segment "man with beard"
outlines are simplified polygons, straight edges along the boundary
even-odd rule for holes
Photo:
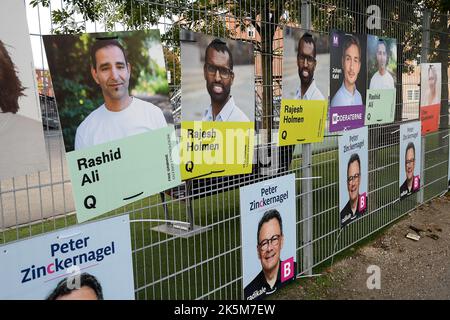
[[[394,79],[387,69],[387,62],[389,61],[389,57],[387,47],[387,45],[385,41],[379,38],[378,42],[376,55],[378,71],[371,77],[369,89],[395,89]]]
[[[152,104],[133,97],[129,95],[129,81],[131,73],[131,65],[127,60],[125,50],[117,40],[105,38],[106,39],[98,39],[93,45],[91,49],[91,74],[95,82],[100,86],[104,99],[105,103],[89,114],[77,129],[75,141],[75,148],[76,150],[115,140],[145,132],[165,127],[167,124],[161,109]]]
[[[298,49],[297,60],[298,72],[300,80],[300,86],[296,94],[296,99],[307,100],[325,100],[322,94],[315,84],[314,73],[317,61],[316,60],[316,44],[314,39],[311,34],[305,33],[300,39],[298,43]]]
[[[359,210],[359,189],[360,185],[361,175],[360,169],[361,169],[360,159],[359,155],[355,153],[356,154],[352,154],[348,162],[347,171],[347,188],[349,196],[349,200],[346,205],[340,213],[341,224],[342,228],[359,217],[365,212]]]
[[[344,77],[343,83],[332,99],[331,102],[331,106],[348,106],[363,105],[361,93],[356,89],[356,83],[361,67],[361,47],[358,38],[350,35],[344,46],[342,58],[342,66]]]
[[[284,242],[284,239],[281,215],[277,210],[273,209],[265,212],[258,225],[257,238],[257,252],[262,268],[261,272],[244,288],[244,299],[249,300],[258,300],[273,293],[284,284],[281,280],[281,261],[280,257]],[[294,261],[294,270],[296,270],[296,264]],[[296,277],[292,277],[290,280],[294,280]]]
[[[250,122],[249,118],[236,106],[233,98],[230,93],[234,78],[233,65],[233,58],[231,52],[224,41],[215,38],[208,46],[205,52],[204,77],[206,81],[206,86],[211,99],[211,104],[205,111],[201,121],[217,121]]]
[[[405,170],[406,178],[404,182],[400,188],[400,198],[402,199],[410,195],[415,192],[414,187],[414,180],[415,158],[415,147],[413,142],[409,142],[406,148],[405,157]]]

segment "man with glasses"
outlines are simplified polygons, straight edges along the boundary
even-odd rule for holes
[[[349,196],[349,200],[346,205],[340,213],[341,225],[343,227],[355,220],[363,214],[359,209],[359,189],[360,185],[361,175],[360,169],[361,169],[360,159],[359,155],[355,153],[356,154],[352,154],[348,162],[347,169],[347,188]]]
[[[274,209],[265,212],[258,225],[257,238],[257,253],[263,270],[244,288],[244,299],[249,300],[258,300],[273,293],[285,283],[281,283],[281,264],[280,255],[284,242],[284,238],[282,224],[282,219],[279,212]],[[295,262],[294,264],[294,271],[295,269]]]
[[[221,121],[250,122],[249,118],[236,106],[233,98],[230,93],[234,78],[233,65],[233,59],[232,54],[225,42],[219,39],[214,39],[208,46],[205,52],[204,77],[206,81],[206,86],[211,99],[211,104],[205,111],[201,121]]]
[[[409,142],[406,148],[405,157],[405,168],[406,178],[403,184],[401,185],[400,190],[400,197],[401,199],[406,197],[410,195],[414,192],[414,180],[415,158],[415,147],[413,142]]]
[[[363,105],[361,93],[356,89],[356,83],[361,67],[361,47],[358,38],[350,35],[343,49],[342,62],[342,66],[344,77],[343,83],[332,99],[331,102],[331,106],[348,106]]]
[[[315,84],[314,75],[316,64],[316,44],[314,39],[310,33],[306,33],[299,39],[298,46],[297,63],[298,69],[298,73],[300,80],[300,86],[297,91],[295,99],[308,100],[325,100],[322,94]]]

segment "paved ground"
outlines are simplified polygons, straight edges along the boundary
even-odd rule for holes
[[[352,255],[338,262],[331,268],[327,270],[323,276],[297,282],[282,290],[273,298],[282,299],[450,299],[450,193],[443,197],[438,198],[414,211],[389,229],[375,241],[354,251]],[[380,267],[381,275],[381,288],[369,290],[366,285],[369,275],[366,269],[371,265],[376,265]],[[416,233],[410,229],[410,225],[424,230],[419,241],[414,241],[404,237],[409,232]],[[432,234],[438,236],[436,240],[428,236]]]

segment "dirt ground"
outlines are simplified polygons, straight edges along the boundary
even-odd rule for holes
[[[374,241],[358,249],[351,255],[336,263],[319,277],[304,279],[291,284],[284,290],[280,290],[274,298],[279,299],[421,299],[450,299],[450,196],[448,192],[445,196],[435,199],[415,210],[390,228]],[[367,273],[367,268],[371,265],[379,266],[381,275],[380,289],[367,289],[367,281],[371,274]],[[419,241],[408,240],[405,236],[408,232],[417,233],[410,229],[411,225],[424,231],[418,233],[422,236]],[[428,235],[436,235],[435,240]]]

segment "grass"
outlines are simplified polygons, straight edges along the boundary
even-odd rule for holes
[[[209,226],[207,231],[188,238],[175,237],[151,230],[160,223],[155,222],[131,222],[131,237],[136,295],[136,299],[238,299],[242,298],[241,263],[241,241],[239,199],[239,190],[229,188],[221,192],[209,192],[205,197],[193,200],[191,205],[194,213],[194,223],[199,226]],[[351,247],[363,245],[378,237],[385,229],[387,224],[397,219],[417,205],[417,194],[403,201],[395,202],[398,197],[398,145],[393,145],[369,152],[370,167],[369,182],[369,214],[348,226],[339,235],[338,188],[338,171],[337,150],[332,150],[318,153],[313,156],[312,176],[321,176],[321,179],[313,180],[313,233],[314,273],[320,273],[331,264],[330,258],[335,252],[334,262],[352,253]],[[75,224],[76,220],[74,214],[41,222],[34,225],[12,229],[0,233],[0,241],[5,243],[58,229]],[[100,219],[130,212],[130,220],[145,219],[164,219],[164,209],[158,194],[103,215]],[[437,165],[449,156],[442,150],[432,151],[440,145],[439,136],[427,137],[427,153],[426,167],[437,166],[426,172],[426,183],[440,178],[447,163]],[[169,214],[175,220],[187,221],[187,204],[183,201],[171,199],[168,195],[166,201]],[[297,226],[297,252],[298,272],[303,272],[306,268],[303,264],[303,223],[299,222]],[[424,199],[427,200],[445,190],[447,183],[446,177],[429,185],[424,191]],[[300,178],[301,159],[293,159],[291,167]],[[298,196],[297,207],[297,222],[303,218],[302,199]],[[326,287],[328,279],[320,277],[315,280],[321,286]],[[307,280],[301,280],[290,284],[288,288],[301,284]],[[301,181],[297,181],[297,195],[302,191]],[[316,295],[312,292],[311,299]]]

